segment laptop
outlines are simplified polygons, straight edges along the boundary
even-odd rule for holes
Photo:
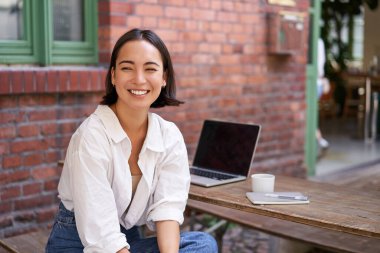
[[[261,126],[253,124],[246,124],[220,121],[216,120],[205,120],[203,126],[192,165],[190,166],[191,182],[193,184],[208,187],[230,183],[245,180],[249,174],[251,162],[252,162],[259,137]]]

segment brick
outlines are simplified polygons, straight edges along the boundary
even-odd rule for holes
[[[57,89],[62,92],[64,92],[68,90],[69,82],[70,78],[69,75],[69,71],[59,71],[58,74],[58,85]]]
[[[25,93],[31,93],[36,91],[36,88],[35,75],[33,71],[24,71],[24,89]]]
[[[46,106],[55,105],[57,103],[56,98],[54,95],[41,95],[39,98],[39,105],[42,106]]]
[[[0,201],[0,214],[9,213],[12,211],[12,205],[10,201]]]
[[[0,141],[0,155],[4,156],[2,155],[9,153],[9,144],[8,142]]]
[[[37,207],[41,207],[46,206],[53,203],[53,197],[50,195],[38,195],[40,196],[27,197],[29,198],[22,199],[15,201],[15,210],[26,210]]]
[[[99,1],[98,6],[98,12],[101,13],[109,13],[110,11],[110,1]]]
[[[143,20],[143,27],[146,27],[150,29],[153,29],[157,27],[157,18],[155,17],[144,17]]]
[[[53,179],[45,180],[44,183],[44,191],[57,191],[58,184],[59,180],[56,178],[57,179]]]
[[[39,96],[20,96],[19,99],[19,107],[29,107],[38,106],[39,104]]]
[[[193,19],[198,20],[202,20],[211,21],[215,20],[216,14],[217,13],[213,10],[197,9],[192,9],[192,13],[191,15]]]
[[[51,135],[57,133],[58,129],[58,127],[57,123],[45,123],[41,125],[41,134],[44,135]]]
[[[93,89],[92,85],[91,84],[91,80],[87,77],[89,77],[89,72],[85,71],[81,71],[79,72],[80,80],[80,85],[79,90],[84,91],[92,91]]]
[[[41,71],[36,71],[36,86],[37,92],[42,92],[42,93],[46,91],[47,81],[47,75],[46,71],[40,70]]]
[[[58,176],[58,177],[60,176],[58,172],[57,168],[51,167],[40,167],[33,169],[31,173],[33,178],[38,180],[42,179],[46,179],[53,178]]]
[[[191,18],[191,9],[183,7],[171,7],[169,6],[165,8],[165,16],[169,18],[190,19],[188,18]]]
[[[17,130],[19,138],[20,137],[29,137],[38,136],[40,133],[40,129],[38,125],[34,124],[32,125],[19,125]]]
[[[32,154],[24,155],[23,164],[25,166],[32,166],[40,164],[43,162],[43,155],[39,153],[34,153]]]
[[[45,140],[40,140],[34,139],[36,140],[25,140],[15,141],[10,144],[11,152],[16,153],[18,153],[28,151],[44,150],[44,149],[48,148],[48,147]]]
[[[5,156],[3,157],[3,161],[2,165],[4,169],[13,168],[21,166],[22,162],[22,157],[15,155],[11,155],[13,156]]]
[[[57,119],[57,113],[55,110],[49,109],[42,109],[44,110],[33,111],[29,112],[29,120],[32,121],[41,121],[52,120]]]
[[[70,79],[68,89],[68,91],[78,91],[80,86],[79,72],[75,70],[71,71],[70,72]]]
[[[109,24],[112,26],[125,26],[127,21],[127,15],[123,14],[124,15],[111,15],[108,20]]]
[[[44,154],[44,162],[47,163],[51,163],[56,164],[59,159],[60,161],[61,155],[60,157],[59,151],[55,150],[56,151],[46,151]]]
[[[53,207],[54,208],[51,208],[39,210],[36,211],[36,218],[37,222],[41,223],[43,222],[47,222],[53,220],[57,211],[57,208]]]
[[[28,223],[34,221],[36,217],[35,213],[31,211],[25,211],[27,212],[22,212],[17,214],[14,216],[14,220],[20,223]]]
[[[124,15],[129,14],[131,14],[133,10],[132,5],[128,3],[122,2],[118,2],[112,1],[111,3],[110,1],[110,6],[109,6],[111,14],[112,13],[120,13]]]
[[[23,197],[24,196],[32,195],[39,194],[43,191],[42,190],[43,184],[40,182],[34,182],[32,183],[27,183],[22,186]]]
[[[12,218],[11,216],[7,216],[5,217],[0,217],[0,229],[5,229],[3,228],[11,227],[13,225]]]
[[[105,15],[101,15],[103,14],[99,13],[98,18],[98,23],[100,27],[102,26],[106,26],[108,27],[111,23],[111,18],[109,14],[108,13]]]
[[[1,139],[5,139],[14,138],[16,135],[15,127],[11,125],[12,126],[1,126],[0,129],[0,137]]]
[[[6,108],[17,108],[18,104],[18,96],[1,96],[0,102],[0,106],[1,110],[5,109]]]
[[[12,199],[13,199],[20,196],[21,194],[21,190],[19,186],[14,186],[10,187],[6,187],[3,189],[2,189],[0,197],[1,201]]]
[[[47,70],[47,92],[57,92],[58,90],[58,71],[53,70],[49,70],[48,72]]]
[[[24,90],[24,81],[23,72],[21,71],[12,71],[11,80],[11,92],[15,94],[20,93],[22,93]]]
[[[0,94],[9,94],[11,92],[10,83],[10,77],[9,79],[10,74],[9,71],[0,71]]]
[[[150,4],[152,5],[146,4],[136,4],[135,9],[135,14],[137,15],[144,16],[159,17],[163,15],[164,13],[163,7],[161,6]]]
[[[29,178],[30,176],[30,172],[27,170],[16,170],[18,171],[13,171],[3,176],[5,176],[6,177],[5,181],[8,182],[16,182],[23,181]]]
[[[220,22],[229,22],[229,23],[233,22],[237,22],[239,19],[237,14],[233,12],[232,13],[230,12],[221,11],[216,14],[216,20]]]

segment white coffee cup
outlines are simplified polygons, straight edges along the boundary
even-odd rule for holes
[[[252,183],[252,191],[255,192],[274,192],[275,176],[271,174],[253,174],[251,175]]]

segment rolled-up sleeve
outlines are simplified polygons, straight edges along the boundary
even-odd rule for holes
[[[147,224],[150,229],[154,230],[155,226],[154,221],[171,220],[177,221],[181,225],[184,219],[183,213],[185,209],[187,201],[190,184],[190,179],[188,159],[186,147],[182,135],[177,127],[172,123],[170,130],[164,138],[167,142],[165,145],[165,153],[161,161],[157,164],[156,173],[158,173],[158,181],[153,196],[153,202],[148,211]]]
[[[81,241],[85,248],[83,252],[116,252],[124,247],[130,248],[124,234],[120,232],[120,228],[114,195],[107,177],[107,171],[110,165],[110,153],[106,147],[109,146],[106,138],[98,137],[103,135],[90,132],[74,137],[71,141],[68,151],[68,158],[66,160],[70,175],[70,184],[74,206],[74,210],[77,228]]]

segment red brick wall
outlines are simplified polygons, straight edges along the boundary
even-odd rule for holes
[[[178,98],[187,102],[184,106],[154,110],[167,119],[176,122],[183,133],[192,159],[203,120],[207,118],[213,118],[261,124],[263,128],[252,169],[256,171],[270,171],[277,174],[305,176],[306,172],[304,168],[305,98],[307,32],[303,33],[304,46],[291,56],[269,55],[267,39],[267,14],[282,10],[295,11],[307,14],[308,0],[297,1],[296,7],[270,6],[263,0],[243,1],[213,0],[191,1],[180,0],[152,1],[99,1],[99,52],[100,66],[106,66],[114,43],[126,30],[136,27],[153,29],[164,39],[172,55],[178,82]],[[102,95],[105,72],[105,67],[88,68],[32,67],[5,66],[0,68],[0,237],[10,236],[50,225],[57,206],[56,188],[60,173],[57,160],[63,159],[70,136],[83,119],[94,110]],[[306,15],[304,23],[306,30],[308,21]]]

